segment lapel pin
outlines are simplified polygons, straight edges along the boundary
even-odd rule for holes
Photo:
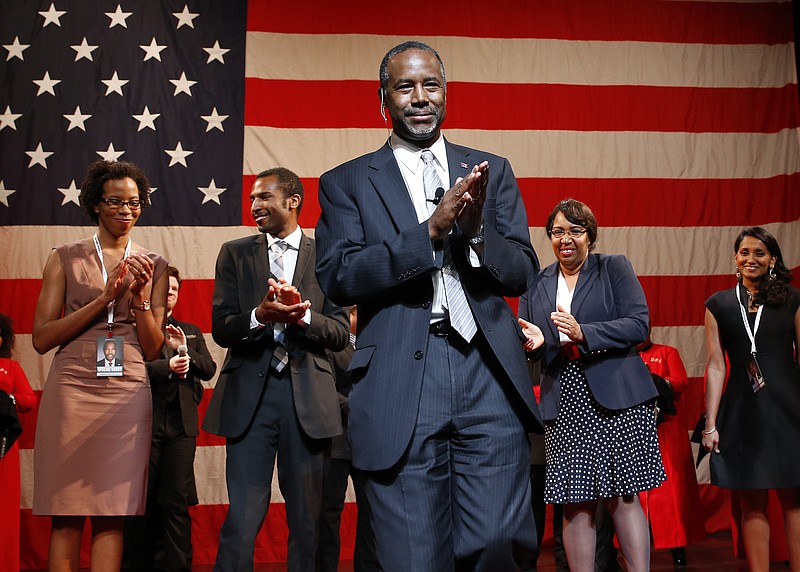
[[[467,163],[461,162],[460,165],[463,168],[468,168],[468,167]]]

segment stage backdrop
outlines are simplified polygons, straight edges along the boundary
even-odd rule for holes
[[[379,113],[377,70],[384,52],[402,40],[419,39],[437,48],[446,65],[449,106],[445,134],[452,141],[508,156],[519,180],[535,246],[545,265],[554,260],[542,228],[551,206],[568,195],[591,205],[600,224],[598,252],[624,252],[634,263],[651,305],[655,341],[678,346],[699,396],[704,368],[703,301],[714,291],[734,285],[732,240],[743,225],[763,225],[778,237],[790,268],[800,265],[798,97],[790,1],[524,0],[441,0],[437,3],[393,5],[366,0],[237,1],[187,0],[1,0],[0,13],[0,311],[14,317],[18,337],[16,355],[39,393],[53,355],[36,356],[29,339],[44,261],[53,246],[94,232],[78,205],[78,188],[87,165],[98,158],[130,160],[144,167],[154,188],[151,207],[141,216],[134,238],[178,265],[185,279],[176,315],[209,331],[215,257],[223,241],[255,233],[247,197],[256,172],[279,164],[299,173],[307,190],[301,225],[312,231],[318,216],[317,181],[324,170],[383,145],[389,131]],[[200,505],[194,509],[196,563],[212,562],[226,502],[223,441],[203,433],[196,461]],[[44,568],[49,521],[31,516],[35,412],[24,417],[25,432],[21,438],[23,566]],[[258,548],[258,562],[284,559],[286,531],[279,491]],[[219,365],[225,353],[206,335]],[[214,381],[207,385],[204,408],[213,390]]]

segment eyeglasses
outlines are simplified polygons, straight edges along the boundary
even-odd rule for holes
[[[120,209],[124,205],[128,206],[130,210],[135,211],[139,210],[142,206],[142,201],[138,199],[134,199],[126,201],[123,201],[117,198],[101,198],[101,201],[105,203],[110,208],[116,210]]]
[[[579,227],[573,227],[565,231],[564,229],[558,228],[551,229],[548,234],[551,238],[555,238],[559,239],[563,237],[568,234],[572,238],[578,238],[587,232],[587,229]]]

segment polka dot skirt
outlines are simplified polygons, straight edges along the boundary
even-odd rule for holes
[[[560,411],[556,419],[545,424],[546,479],[545,498],[547,503],[562,504],[629,495],[659,486],[666,478],[658,445],[655,420],[652,406],[643,404],[622,410],[609,410],[598,404],[591,394],[581,362],[564,360],[561,377]]]

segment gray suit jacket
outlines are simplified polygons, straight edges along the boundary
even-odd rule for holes
[[[262,301],[268,290],[269,269],[267,239],[261,234],[228,242],[223,245],[217,259],[212,317],[212,335],[217,343],[228,351],[203,424],[203,430],[229,438],[240,437],[250,424],[261,396],[274,347],[273,330],[270,323],[266,328],[250,329],[251,311]],[[293,324],[286,328],[286,341],[295,407],[301,427],[308,436],[315,439],[331,437],[342,433],[342,428],[332,360],[326,350],[337,351],[345,347],[349,338],[349,322],[347,312],[330,301],[319,288],[314,270],[315,245],[313,240],[304,235],[301,241],[295,273],[291,283],[297,287],[303,298],[311,301],[311,325],[306,328]]]
[[[358,304],[358,327],[357,348],[350,365],[354,383],[350,396],[349,430],[354,465],[365,470],[384,470],[394,465],[405,451],[416,423],[433,295],[431,274],[438,270],[426,222],[419,222],[392,149],[388,145],[322,175],[319,192],[322,214],[315,233],[318,245],[317,273],[323,290],[340,305]],[[446,147],[451,181],[466,176],[474,165],[488,159],[490,176],[484,208],[485,248],[481,266],[473,269],[466,258],[466,238],[458,230],[450,235],[451,250],[479,330],[485,335],[491,354],[484,357],[497,378],[507,382],[508,395],[528,431],[542,430],[521,344],[523,337],[515,318],[504,298],[522,295],[539,264],[530,242],[526,213],[511,167],[505,158],[447,143]]]

